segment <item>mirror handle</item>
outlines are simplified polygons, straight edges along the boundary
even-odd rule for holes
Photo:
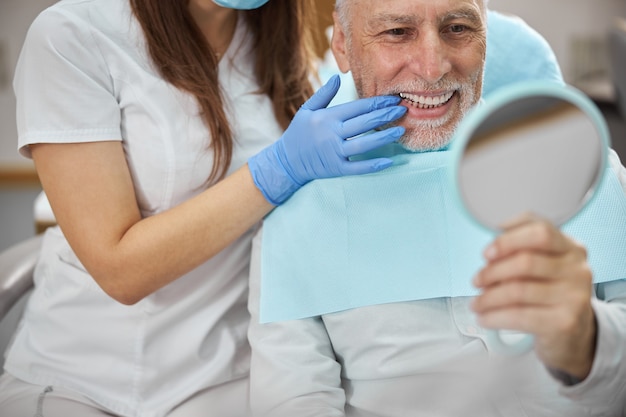
[[[486,332],[486,336],[489,346],[493,348],[497,353],[509,355],[520,355],[532,350],[534,343],[534,338],[532,335],[528,334],[523,335],[522,339],[517,341],[514,343],[506,343],[502,338],[499,330],[488,329]]]

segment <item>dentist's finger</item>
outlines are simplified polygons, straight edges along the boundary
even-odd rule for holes
[[[345,121],[341,127],[337,131],[338,135],[344,138],[350,138],[367,132],[385,125],[402,117],[406,114],[407,108],[403,106],[394,106],[373,111],[369,113],[355,117]]]
[[[322,109],[327,107],[337,93],[340,87],[340,79],[338,75],[333,75],[323,86],[319,88],[317,92],[310,97],[301,107],[301,109],[310,110],[317,110]]]
[[[405,131],[403,127],[398,126],[374,132],[345,141],[342,144],[343,150],[343,154],[347,156],[352,156],[357,155],[379,148],[379,147],[396,141],[404,135]]]
[[[377,110],[393,106],[397,106],[401,99],[397,96],[374,96],[360,99],[330,107],[324,110],[324,117],[328,120],[335,120],[343,122],[362,115],[366,115]]]

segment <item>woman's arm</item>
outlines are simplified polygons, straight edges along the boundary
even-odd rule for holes
[[[133,304],[201,264],[219,252],[240,236],[273,208],[253,183],[246,165],[197,196],[165,212],[143,219],[136,201],[135,192],[121,142],[111,141],[71,144],[38,144],[30,146],[38,173],[58,223],[72,248],[87,270],[106,293],[123,304]]]

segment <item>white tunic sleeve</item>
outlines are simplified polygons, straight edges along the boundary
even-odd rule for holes
[[[18,147],[23,156],[30,157],[28,145],[36,143],[58,143],[121,140],[120,125],[120,109],[113,92],[113,82],[97,41],[84,21],[63,14],[63,10],[49,8],[38,16],[29,30],[17,65],[14,86],[17,102]]]
[[[344,417],[345,396],[341,383],[341,365],[336,361],[328,335],[321,317],[264,324],[259,324],[260,258],[262,230],[253,239],[250,285],[249,308],[251,315],[251,322],[248,333],[252,349],[251,374],[250,378],[251,406],[254,416],[290,417],[294,416],[303,417]]]
[[[621,279],[596,285],[597,300],[593,300],[593,307],[596,315],[597,325],[597,342],[594,363],[590,374],[582,383],[569,387],[561,387],[561,394],[573,400],[588,410],[591,416],[623,416],[626,410],[626,276]],[[609,156],[609,164],[616,173],[626,195],[626,168],[621,164],[617,154],[611,149]]]

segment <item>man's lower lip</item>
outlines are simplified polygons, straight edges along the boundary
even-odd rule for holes
[[[420,108],[409,103],[405,100],[400,101],[404,106],[408,108],[408,114],[412,117],[423,119],[432,118],[437,118],[441,117],[446,114],[449,110],[452,104],[457,98],[459,92],[455,92],[451,98],[444,104],[440,106],[431,108]]]

